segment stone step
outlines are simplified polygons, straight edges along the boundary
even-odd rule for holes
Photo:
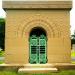
[[[21,73],[19,72],[31,73],[43,73],[54,72],[58,72],[58,69],[56,68],[19,68],[18,72]]]
[[[24,68],[54,68],[54,65],[50,64],[26,64],[25,63]]]

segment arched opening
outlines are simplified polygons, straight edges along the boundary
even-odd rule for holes
[[[43,28],[39,27],[35,27],[34,29],[33,27],[30,33],[29,46],[29,61],[31,64],[35,64],[40,63],[38,64],[43,64],[47,63],[47,41],[46,32]]]
[[[38,36],[42,35],[42,34],[46,36],[46,31],[41,27],[36,27],[32,28],[32,29],[30,33],[30,36],[34,35]]]

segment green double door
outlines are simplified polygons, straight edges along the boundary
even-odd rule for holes
[[[32,35],[30,38],[29,43],[30,41],[30,50],[29,54],[30,52],[29,57],[29,62],[32,64],[37,64],[38,63],[43,64],[47,63],[47,47],[46,49],[47,45],[47,40],[46,36],[42,35],[41,34],[38,38],[36,35]]]

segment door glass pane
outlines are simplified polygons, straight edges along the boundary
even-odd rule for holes
[[[39,38],[39,62],[44,64],[45,63],[47,62],[47,58],[46,51],[46,40],[47,40],[45,36],[43,35],[42,34]]]
[[[37,43],[38,45],[37,41],[37,37],[34,35],[33,34],[30,38],[30,56],[29,60],[30,58],[30,63],[33,63],[31,64],[37,63],[38,59],[37,61]]]

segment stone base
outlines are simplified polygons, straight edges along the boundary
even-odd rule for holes
[[[71,63],[51,63],[51,64],[0,64],[0,70],[10,70],[11,69],[11,70],[15,70],[19,72],[26,72],[27,71],[29,73],[33,72],[34,73],[33,70],[35,70],[36,69],[37,71],[34,72],[39,72],[39,73],[41,72],[41,73],[44,73],[45,72],[45,73],[48,73],[48,72],[58,72],[58,70],[75,70],[75,64],[71,64]],[[27,71],[28,69],[29,71]],[[26,70],[26,71],[25,70]]]
[[[59,70],[56,68],[21,68],[17,71],[19,72],[32,73],[44,73],[53,72],[57,72]]]
[[[18,69],[18,73],[19,72],[32,73],[44,73],[53,72],[57,72],[59,70],[56,68],[51,64],[28,64],[23,67]]]

